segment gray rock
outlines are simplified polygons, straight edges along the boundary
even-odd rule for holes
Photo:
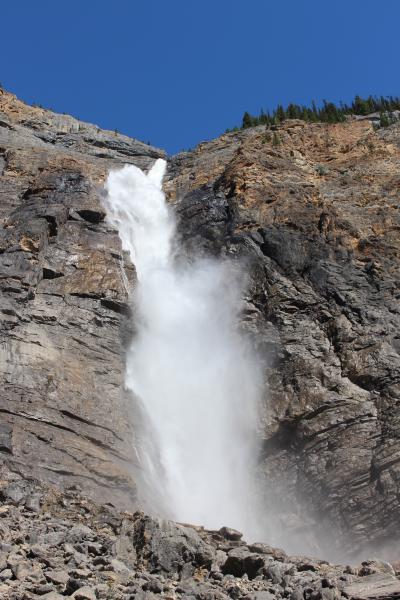
[[[74,598],[77,600],[96,600],[96,594],[93,588],[92,588],[88,586],[83,586],[77,590],[72,594],[72,598]]]
[[[258,591],[253,593],[246,596],[245,595],[245,600],[275,600],[276,596],[267,591]]]
[[[304,590],[302,587],[298,587],[292,591],[289,596],[289,600],[304,600]]]
[[[257,554],[251,552],[244,546],[233,549],[229,552],[225,563],[222,565],[221,570],[225,575],[230,574],[236,577],[241,577],[246,574],[252,580],[265,565],[263,557]]]
[[[32,571],[32,567],[31,563],[22,560],[12,566],[11,570],[15,578],[19,580],[23,580],[27,578],[31,573]]]
[[[130,569],[121,561],[117,559],[112,559],[110,563],[110,567],[117,573],[130,572]]]
[[[22,561],[24,560],[24,555],[23,557],[22,553],[13,552],[8,555],[7,560],[7,566],[11,568],[12,569]]]
[[[80,565],[86,565],[89,559],[88,559],[87,555],[84,554],[79,552],[74,552],[73,557],[74,562],[79,566]],[[104,564],[108,561],[103,557],[99,557],[101,564]],[[94,564],[99,564],[95,558]]]
[[[234,529],[225,526],[219,529],[219,533],[225,538],[229,540],[237,541],[241,539],[244,535],[242,533]]]
[[[56,570],[49,570],[45,572],[45,575],[47,579],[53,583],[57,584],[64,585],[68,582],[69,578],[69,574],[67,571],[60,569]]]
[[[28,492],[29,488],[24,481],[17,481],[9,484],[6,488],[2,490],[2,494],[7,502],[11,502],[15,504],[19,504],[25,497]]]
[[[29,496],[28,497],[25,502],[25,508],[33,512],[39,512],[40,510],[40,495],[38,494],[33,494]]]
[[[88,568],[76,568],[78,569],[73,569],[69,574],[78,579],[84,579],[91,576],[92,571]]]
[[[175,524],[170,521],[140,517],[135,524],[136,551],[139,559],[149,554],[153,568],[169,573],[178,572],[184,564],[190,562],[197,567],[210,567],[214,557],[214,549],[205,543],[194,529]]]
[[[3,580],[11,579],[13,575],[13,573],[11,569],[3,569],[0,573],[0,579]]]
[[[7,556],[5,553],[1,553],[0,556],[0,570],[2,570],[6,568],[7,566]]]
[[[400,595],[400,581],[395,577],[387,573],[385,574],[374,574],[366,576],[359,580],[344,587],[344,591],[348,597],[353,597],[365,600],[379,597],[382,598],[393,598]]]
[[[35,593],[41,596],[50,592],[54,592],[54,588],[53,584],[47,582],[47,583],[36,586],[35,587]]]
[[[55,546],[59,546],[64,542],[66,533],[62,531],[52,531],[52,532],[41,534],[37,537],[34,543],[38,543],[40,545]]]
[[[154,578],[151,579],[151,580],[146,583],[143,587],[143,590],[147,591],[147,590],[156,594],[158,594],[162,593],[164,588],[163,587],[162,583],[158,580]],[[193,570],[192,573],[193,575]]]
[[[281,584],[283,579],[284,574],[288,567],[279,563],[272,563],[267,565],[264,571],[266,578],[270,579],[274,584]]]
[[[102,544],[101,544],[97,542],[90,542],[92,543],[88,543],[87,548],[89,553],[92,554],[97,555],[101,554],[103,549]]]
[[[98,584],[95,588],[96,593],[97,597],[101,599],[107,597],[109,592],[109,586],[106,584]]]
[[[336,600],[342,597],[340,593],[337,589],[333,588],[323,588],[320,592],[320,593],[322,600]]]
[[[156,600],[160,597],[153,593],[154,592],[139,590],[135,595],[135,600]]]
[[[370,575],[376,573],[388,573],[395,576],[395,572],[392,565],[385,561],[377,559],[372,559],[374,560],[363,561],[361,566],[358,570],[358,575]]]
[[[220,571],[220,570],[222,566],[226,562],[227,558],[227,553],[221,550],[217,550],[215,553],[214,559],[211,566],[211,570],[214,571]]]
[[[75,549],[72,544],[68,543],[65,543],[64,546],[64,554],[67,556],[73,555],[75,553]]]
[[[74,525],[68,532],[66,536],[67,542],[72,544],[86,540],[91,540],[94,538],[94,534],[92,530],[88,527],[84,525]]]
[[[244,545],[232,547],[228,554],[218,548],[225,543],[218,532],[182,526],[172,522],[148,517],[142,513],[114,515],[123,533],[122,556],[115,544],[114,528],[103,520],[105,508],[80,497],[76,492],[68,492],[68,499],[61,493],[48,488],[39,491],[47,512],[34,513],[26,510],[22,504],[14,507],[12,513],[3,513],[0,522],[0,530],[6,532],[8,543],[4,542],[2,547],[9,552],[7,559],[12,568],[0,570],[0,597],[24,598],[24,596],[57,598],[57,593],[63,597],[89,599],[140,598],[152,600],[163,597],[202,600],[268,600],[283,598],[291,600],[340,600],[342,592],[350,597],[382,598],[397,594],[398,579],[387,572],[362,577],[347,573],[348,568],[301,556],[291,557],[272,559],[270,554],[257,554]],[[27,536],[39,538],[53,528],[63,528],[81,539],[73,544],[64,541],[61,545],[27,544]],[[86,550],[91,543],[102,549],[103,555],[82,555],[87,560],[83,569],[75,565],[76,548]],[[365,561],[361,568],[379,568],[389,570],[389,565],[383,561]],[[225,566],[230,560],[236,574],[226,572]],[[82,513],[79,506],[84,506],[85,527],[82,529]],[[0,466],[0,477],[7,477],[7,471]],[[271,546],[250,545],[263,551]],[[225,574],[218,570],[220,563]],[[47,568],[50,561],[55,566]]]
[[[269,546],[268,544],[258,543],[248,544],[249,551],[270,556],[277,560],[285,561],[287,558],[287,554],[282,549]]]
[[[188,562],[189,563],[184,563],[180,570],[180,580],[183,581],[192,578],[194,574],[195,570],[195,568],[193,564]],[[155,590],[150,590],[153,591]]]
[[[4,452],[12,454],[12,427],[7,424],[0,424],[0,452]]]
[[[37,544],[33,544],[29,549],[29,554],[34,557],[42,560],[45,561],[48,559],[49,555],[49,550],[48,546],[41,545]]]

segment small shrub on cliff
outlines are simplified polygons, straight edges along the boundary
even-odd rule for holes
[[[327,175],[329,173],[329,169],[324,165],[319,164],[319,165],[316,166],[316,169],[315,169],[318,175],[323,176]]]
[[[389,117],[388,117],[387,113],[381,112],[380,115],[380,126],[382,127],[386,127],[390,125]]]
[[[380,115],[379,127],[387,127],[399,121],[399,117],[395,114],[393,112],[387,113],[389,112],[381,112]]]
[[[262,139],[262,143],[270,143],[272,139],[271,137],[271,133],[267,131]]]
[[[281,142],[279,137],[275,131],[273,135],[272,145],[276,147],[277,146],[279,146]]]

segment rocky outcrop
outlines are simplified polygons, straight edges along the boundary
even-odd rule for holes
[[[164,153],[145,144],[46,110],[27,106],[11,95],[0,90],[0,383],[2,391],[0,399],[0,455],[12,468],[26,477],[34,476],[61,486],[78,486],[93,496],[130,507],[136,498],[135,483],[135,444],[129,399],[123,389],[124,345],[127,340],[127,288],[134,280],[134,269],[124,259],[117,234],[104,222],[105,212],[101,203],[102,184],[109,170],[129,161],[144,168]]]
[[[95,504],[72,490],[64,493],[48,487],[20,479],[3,468],[1,474],[0,497],[0,596],[5,600],[45,598],[52,600],[67,598],[82,600],[108,599],[113,600],[153,600],[157,598],[209,600],[269,600],[287,598],[291,600],[394,599],[400,596],[400,584],[396,565],[376,560],[369,560],[355,566],[341,566],[306,556],[289,556],[281,550],[264,544],[246,544],[240,533],[226,527],[213,531],[152,518],[141,513],[119,512],[112,507]]]
[[[266,509],[280,525],[270,533],[293,550],[307,546],[323,554],[364,552],[369,546],[396,559],[400,518],[399,300],[399,124],[376,132],[370,122],[360,121],[331,125],[289,121],[269,132],[260,127],[225,135],[171,159],[165,189],[179,216],[181,238],[190,253],[226,254],[243,263],[251,278],[242,320],[267,361],[265,406],[260,424],[260,475],[264,483]],[[2,392],[0,400],[0,459],[17,477],[42,479],[61,488],[79,487],[88,495],[127,509],[137,502],[137,445],[131,399],[123,389],[124,348],[131,334],[127,290],[135,281],[134,267],[124,258],[116,232],[107,225],[101,201],[103,181],[108,170],[127,162],[146,168],[163,152],[132,139],[38,108],[30,107],[0,89],[0,373]],[[235,550],[221,576],[248,575],[247,556]],[[269,592],[250,587],[230,597]],[[257,573],[257,559],[248,559]],[[335,598],[338,591],[320,593]],[[152,562],[154,549],[145,558]]]
[[[316,538],[328,540],[323,552],[365,549],[371,542],[376,550],[387,547],[389,553],[396,553],[400,522],[400,433],[399,279],[400,221],[399,212],[400,130],[398,125],[377,132],[368,121],[329,125],[289,121],[271,130],[259,127],[227,135],[172,159],[166,188],[179,213],[182,238],[191,252],[225,253],[242,260],[252,275],[244,321],[269,363],[264,417],[260,433],[264,439],[261,463],[268,491],[266,503],[275,520],[281,519],[280,543],[314,544]]]

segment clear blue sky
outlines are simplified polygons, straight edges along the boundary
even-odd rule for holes
[[[260,108],[272,108],[278,103],[320,101],[324,99],[349,101],[356,94],[400,95],[399,66],[399,46],[400,0],[389,0],[379,3],[369,0],[15,0],[1,3],[1,24],[0,80],[5,87],[26,101],[38,103],[109,129],[114,129],[164,148],[172,153],[218,135],[226,129],[240,123],[244,110],[258,114]]]

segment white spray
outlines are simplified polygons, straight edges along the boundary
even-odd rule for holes
[[[239,269],[226,261],[202,260],[183,267],[178,265],[173,252],[176,230],[174,216],[167,204],[161,188],[166,162],[158,159],[148,174],[131,165],[110,173],[106,184],[109,221],[117,226],[124,250],[128,251],[137,271],[138,283],[134,292],[136,334],[127,357],[126,385],[139,398],[153,433],[144,440],[142,461],[148,484],[155,495],[164,499],[163,516],[216,528],[226,524],[240,529],[250,536],[255,535],[254,518],[254,470],[257,454],[256,431],[257,409],[262,387],[262,368],[247,339],[237,330],[243,290]],[[158,459],[153,455],[154,444],[158,451]]]

